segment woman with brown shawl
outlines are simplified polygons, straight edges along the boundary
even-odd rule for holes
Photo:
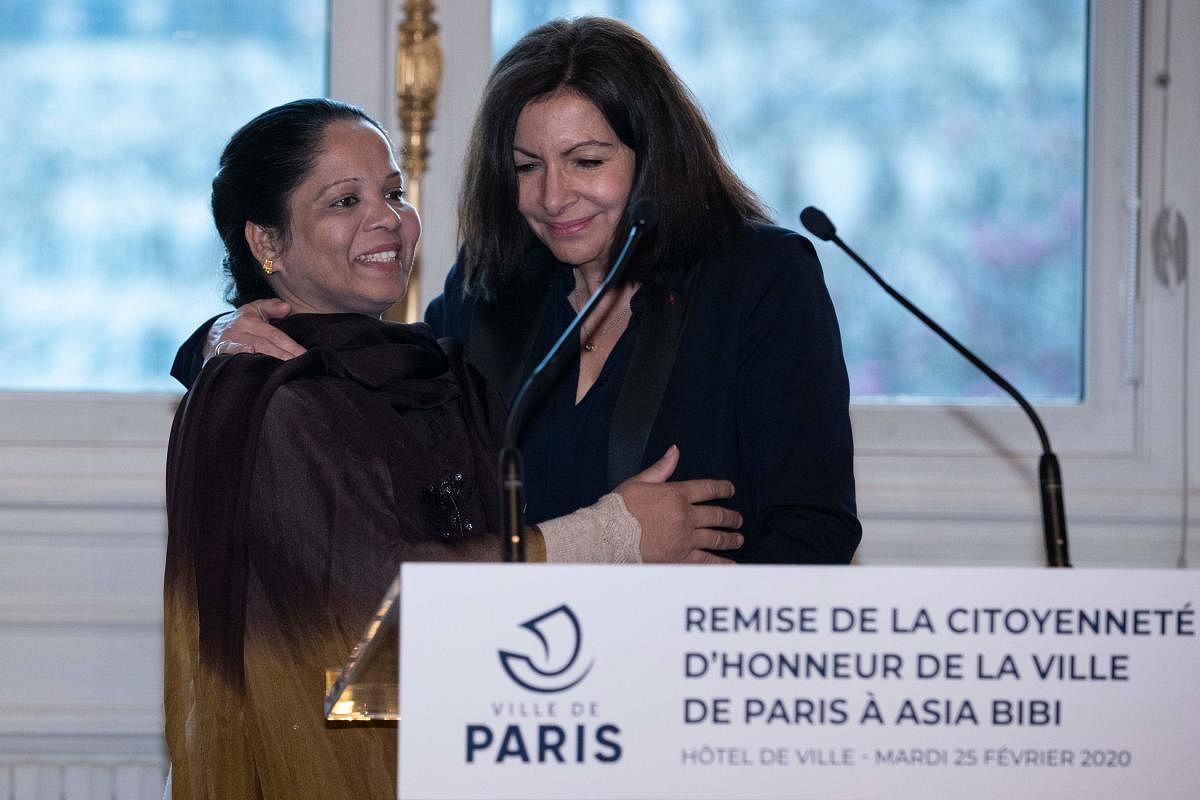
[[[451,343],[440,347],[426,327],[382,323],[380,314],[404,295],[421,224],[403,197],[402,179],[384,130],[359,110],[330,100],[303,100],[267,111],[239,130],[226,146],[213,187],[213,214],[226,248],[234,305],[277,295],[297,313],[276,323],[308,350],[287,363],[256,355],[218,356],[209,362],[179,408],[172,433],[167,464],[168,551],[165,575],[166,733],[173,766],[173,798],[353,798],[393,796],[396,766],[394,729],[327,726],[321,712],[325,668],[343,663],[402,561],[416,559],[491,560],[500,554],[497,538],[481,532],[498,530],[495,453],[504,410]],[[544,560],[682,560],[739,543],[737,513],[697,503],[732,494],[732,485],[718,481],[665,482],[670,463],[642,473],[594,506],[533,531],[530,548]]]

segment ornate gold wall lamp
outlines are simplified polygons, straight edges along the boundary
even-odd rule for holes
[[[397,110],[402,131],[403,167],[407,182],[407,200],[421,211],[421,185],[429,156],[427,140],[436,112],[436,103],[441,84],[443,63],[438,28],[432,19],[435,8],[434,0],[404,0],[404,18],[398,28],[396,67]],[[413,267],[405,299],[388,311],[387,319],[409,322],[420,320],[422,316],[420,259],[419,254]]]

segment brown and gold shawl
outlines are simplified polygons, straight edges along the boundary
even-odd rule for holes
[[[504,410],[454,348],[440,348],[424,326],[392,325],[358,315],[300,315],[278,323],[309,352],[287,362],[250,354],[213,358],[184,399],[174,421],[167,462],[168,548],[165,575],[165,712],[175,798],[370,798],[395,796],[395,728],[330,726],[321,716],[325,668],[341,665],[403,560],[421,559],[492,560],[500,554],[496,539],[478,532],[498,529],[495,452]]]

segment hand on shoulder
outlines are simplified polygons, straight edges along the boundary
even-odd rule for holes
[[[282,360],[288,360],[307,351],[287,335],[270,323],[271,319],[282,319],[290,314],[291,308],[288,303],[278,299],[266,299],[254,301],[218,318],[212,325],[204,345],[204,361],[216,355],[230,355],[240,353],[255,353],[269,356]]]

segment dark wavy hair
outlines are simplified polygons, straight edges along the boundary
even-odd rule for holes
[[[245,223],[250,222],[277,230],[286,242],[290,236],[288,205],[292,193],[309,173],[321,151],[321,140],[327,125],[339,120],[362,121],[374,126],[387,139],[387,133],[379,124],[358,107],[330,99],[316,98],[298,100],[272,108],[249,121],[231,137],[221,156],[219,169],[212,182],[211,204],[214,221],[225,248],[223,267],[228,279],[225,299],[235,306],[275,296],[245,238]]]
[[[629,205],[646,196],[658,202],[659,220],[654,232],[644,240],[629,274],[632,280],[644,280],[662,264],[687,268],[723,237],[746,220],[768,221],[766,209],[722,159],[717,141],[697,102],[660,53],[644,36],[620,21],[595,16],[551,21],[529,32],[500,59],[490,75],[469,143],[459,204],[459,232],[467,291],[487,296],[516,276],[535,237],[517,210],[518,187],[512,148],[519,114],[529,102],[559,90],[570,90],[594,103],[621,141],[635,153],[636,163]],[[614,237],[612,258],[626,234],[627,220]]]

